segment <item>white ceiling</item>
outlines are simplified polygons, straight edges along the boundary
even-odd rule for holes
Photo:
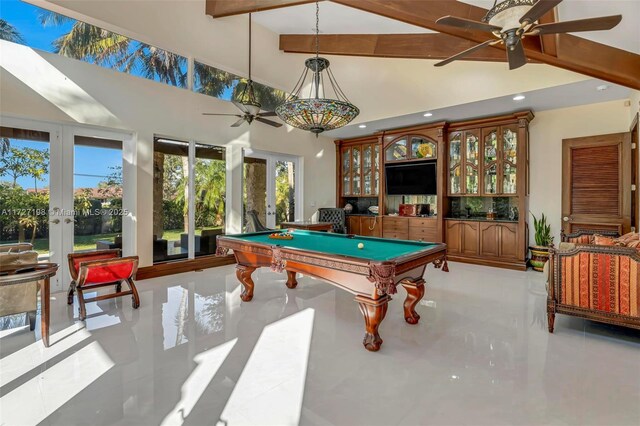
[[[617,27],[609,31],[575,33],[581,37],[640,54],[640,0],[564,0],[558,7],[558,15],[561,20],[570,20],[618,14],[623,14],[623,20]],[[331,2],[320,2],[320,32],[326,34],[382,34],[405,33],[427,33],[432,31]],[[315,3],[307,4],[255,13],[254,21],[278,34],[313,34],[315,25]],[[462,0],[463,2],[487,9],[493,5],[494,0]]]
[[[527,92],[515,93],[511,95],[428,111],[433,114],[430,118],[423,117],[426,111],[420,111],[412,114],[382,119],[364,123],[360,122],[333,131],[327,132],[326,136],[334,138],[348,138],[368,135],[380,130],[397,128],[442,121],[453,121],[466,119],[470,117],[479,117],[497,115],[522,110],[530,109],[534,112],[616,100],[629,99],[630,89],[599,80],[590,79],[584,81]],[[513,97],[520,94],[525,95],[525,101],[514,101]],[[601,86],[606,86],[606,90],[597,90]],[[364,124],[367,128],[359,128]]]

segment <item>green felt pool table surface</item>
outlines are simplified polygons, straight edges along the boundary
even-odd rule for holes
[[[439,244],[414,241],[385,239],[372,237],[352,236],[332,233],[301,230],[296,229],[292,233],[294,239],[288,240],[268,238],[274,231],[245,234],[225,235],[226,238],[230,238],[273,246],[298,249],[376,261],[388,261],[423,250],[433,248]],[[359,243],[365,244],[362,249],[357,248]]]

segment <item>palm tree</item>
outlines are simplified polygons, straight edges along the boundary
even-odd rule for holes
[[[24,39],[16,28],[5,20],[0,18],[0,39],[10,41],[16,43],[24,43]]]
[[[139,71],[145,77],[178,86],[184,86],[186,82],[186,58],[131,39],[127,37],[84,23],[50,11],[41,11],[39,18],[43,26],[58,25],[73,22],[73,26],[69,32],[54,41],[54,45],[56,53],[77,59],[83,60],[104,66],[113,67],[125,72]]]
[[[9,151],[10,147],[10,139],[5,137],[1,137],[3,138],[0,138],[0,157],[4,157]]]

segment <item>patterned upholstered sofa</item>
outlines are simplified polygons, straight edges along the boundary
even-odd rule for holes
[[[593,232],[582,232],[563,236],[563,242],[558,249],[551,249],[549,264],[549,278],[547,308],[549,332],[553,332],[556,313],[572,315],[596,321],[640,329],[640,250],[630,247],[591,244]]]

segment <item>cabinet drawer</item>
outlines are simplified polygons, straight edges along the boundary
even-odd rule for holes
[[[396,239],[401,239],[405,240],[409,239],[408,234],[409,233],[397,232],[390,232],[385,230],[383,233],[383,237],[385,238]]]
[[[383,232],[398,232],[408,234],[408,219],[404,218],[385,217],[383,220]]]
[[[423,218],[410,218],[409,221],[409,226],[412,227],[422,227],[426,228],[437,229],[437,220],[435,219]]]
[[[409,239],[414,240],[431,241],[435,241],[437,237],[437,229],[435,228],[413,227],[409,227]]]

